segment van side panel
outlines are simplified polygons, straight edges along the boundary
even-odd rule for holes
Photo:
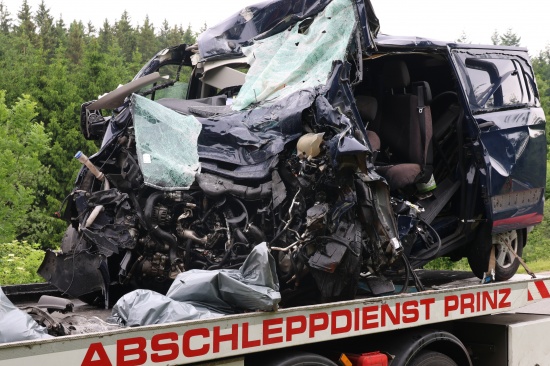
[[[496,50],[457,48],[451,50],[452,58],[458,72],[464,98],[468,103],[469,121],[474,122],[464,130],[469,132],[478,167],[477,168],[488,219],[492,222],[494,233],[503,232],[540,223],[543,217],[544,191],[546,176],[546,152],[545,117],[540,105],[532,68],[527,52],[506,49]]]

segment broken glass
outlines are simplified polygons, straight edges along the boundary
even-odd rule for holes
[[[144,177],[144,181],[146,185],[165,191],[188,189],[194,180],[195,174],[200,173],[200,166],[197,147],[197,140],[202,127],[200,123],[193,115],[184,116],[144,97],[134,94],[132,100],[138,162]]]
[[[246,77],[246,81],[233,104],[233,110],[242,110],[253,104],[268,104],[276,98],[287,96],[299,90],[325,85],[334,62],[344,60],[348,44],[355,25],[355,16],[352,2],[348,0],[334,0],[320,13],[313,20],[309,19],[304,20],[287,30],[265,39],[256,41],[253,45],[243,48],[243,52],[248,58],[248,62],[251,66]]]

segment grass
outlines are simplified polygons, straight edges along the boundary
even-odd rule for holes
[[[527,264],[529,269],[533,272],[536,273],[546,272],[550,271],[550,259],[540,259],[542,260],[537,260],[529,263]],[[525,274],[526,272],[524,268],[520,265],[519,269],[518,269],[517,273],[520,273]]]

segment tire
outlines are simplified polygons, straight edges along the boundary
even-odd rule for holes
[[[475,241],[471,246],[468,255],[468,260],[470,267],[475,275],[479,278],[483,278],[483,274],[487,272],[492,245],[495,245],[495,255],[496,259],[495,268],[495,281],[505,281],[509,279],[516,273],[520,263],[518,259],[510,252],[504,243],[508,240],[517,255],[521,257],[525,241],[523,230],[520,229],[498,234],[491,235],[489,226],[482,227]]]
[[[291,352],[280,357],[276,357],[277,353],[271,353],[268,355],[263,354],[262,360],[259,359],[247,361],[244,365],[253,365],[274,366],[337,366],[337,364],[330,360],[320,355],[307,352]],[[265,358],[269,359],[267,362]]]
[[[429,351],[425,350],[427,351],[422,351],[411,360],[406,366],[458,366],[458,364],[446,355],[439,352],[433,351]]]
[[[504,242],[509,241],[512,248],[517,255],[521,257],[524,245],[523,230],[513,230],[513,231],[496,235],[493,236],[493,245],[496,245],[496,250],[495,254],[496,258],[495,273],[495,279],[498,281],[505,281],[514,276],[518,269],[520,264],[519,260],[508,249]]]

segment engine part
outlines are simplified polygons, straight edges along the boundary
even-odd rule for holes
[[[256,187],[247,186],[235,184],[234,182],[228,179],[210,174],[204,173],[196,175],[196,180],[202,190],[209,196],[214,197],[218,197],[222,195],[229,194],[233,195],[246,200],[257,200],[270,197],[272,193],[271,182],[263,183]]]
[[[300,158],[305,158],[309,159],[317,157],[321,152],[321,144],[323,143],[323,139],[324,133],[307,133],[301,137],[298,141],[297,146],[297,153]]]

